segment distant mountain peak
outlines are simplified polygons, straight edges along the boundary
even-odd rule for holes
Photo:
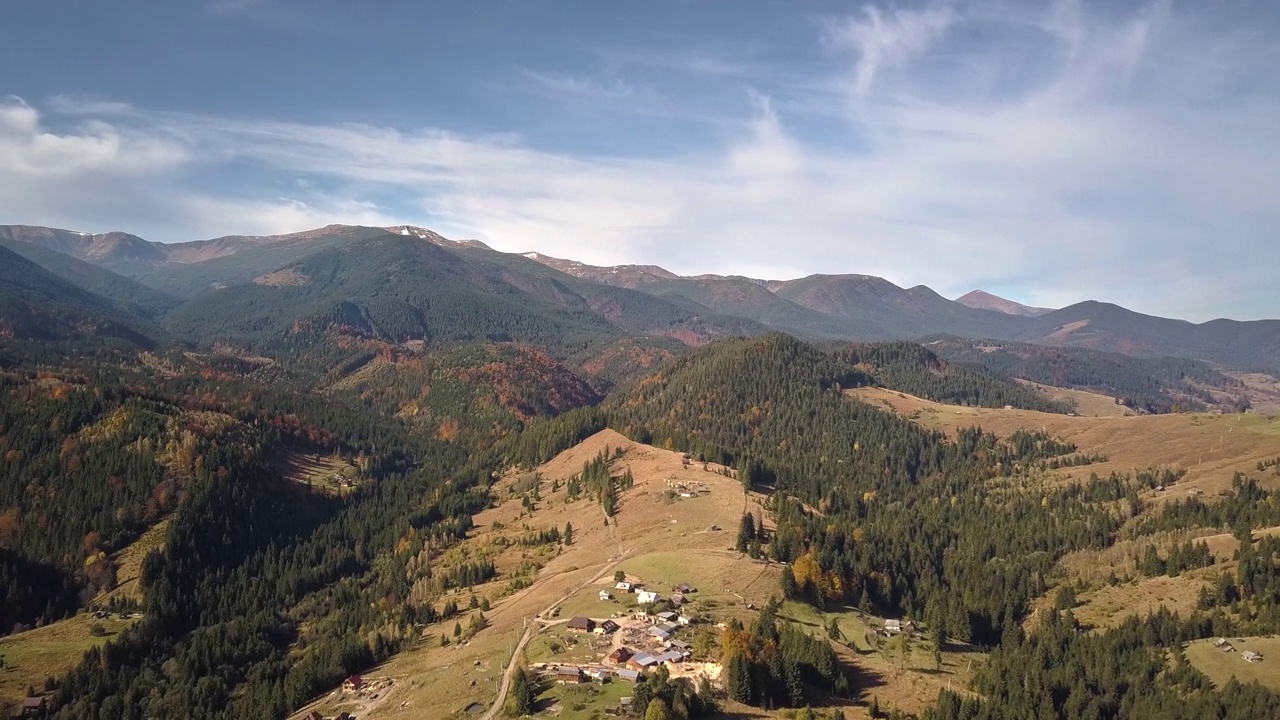
[[[593,266],[578,261],[556,258],[534,251],[519,254],[523,257],[555,269],[566,274],[604,284],[621,287],[631,288],[653,282],[678,279],[679,276],[658,266],[648,265]]]
[[[413,237],[424,240],[443,247],[467,247],[487,249],[491,249],[488,245],[478,240],[473,239],[453,240],[445,237],[436,232],[422,227],[407,225],[398,225],[384,228],[388,232],[408,237]]]
[[[1038,317],[1054,311],[1053,309],[1028,306],[994,295],[978,288],[956,299],[957,302],[971,308],[983,310],[989,310],[1011,315],[1027,317]]]

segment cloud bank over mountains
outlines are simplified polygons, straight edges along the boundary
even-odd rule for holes
[[[956,2],[907,6],[869,4],[842,15],[811,13],[808,51],[725,37],[710,45],[679,38],[639,53],[636,41],[594,47],[607,71],[575,73],[512,62],[507,85],[490,87],[496,101],[538,109],[537,123],[507,122],[500,133],[462,125],[361,122],[130,105],[127,98],[51,94],[0,101],[0,201],[5,221],[100,231],[122,229],[162,241],[293,231],[334,222],[423,225],[453,237],[476,237],[503,251],[533,250],[596,264],[658,263],[680,273],[714,272],[786,278],[819,271],[877,274],[905,286],[923,282],[953,297],[978,286],[1035,305],[1060,306],[1092,296],[1144,311],[1194,319],[1275,317],[1274,272],[1280,265],[1280,101],[1275,12],[1242,19],[1245,6],[990,3]],[[616,124],[607,150],[546,140],[540,128],[555,119],[597,137]],[[646,127],[644,149],[620,150],[639,126]]]

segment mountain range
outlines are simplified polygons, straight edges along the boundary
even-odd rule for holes
[[[280,333],[300,322],[336,312],[367,334],[389,333],[386,340],[451,336],[446,317],[422,310],[494,301],[502,318],[525,317],[505,330],[479,333],[499,337],[537,334],[529,315],[576,327],[576,333],[615,339],[627,336],[670,338],[694,347],[723,336],[750,335],[775,330],[820,340],[906,340],[946,336],[1090,349],[1145,357],[1170,356],[1202,360],[1241,370],[1280,371],[1280,320],[1247,321],[1219,320],[1199,324],[1141,314],[1112,304],[1090,300],[1059,309],[1031,308],[978,290],[952,301],[922,285],[905,289],[879,277],[857,274],[818,274],[787,281],[710,274],[684,277],[655,265],[596,266],[537,253],[501,253],[476,240],[453,241],[433,231],[410,226],[382,228],[340,225],[276,236],[228,236],[182,243],[157,243],[123,232],[96,234],[52,228],[0,225],[0,244],[79,287],[106,296],[116,307],[142,318],[161,319],[166,327],[200,328],[203,339],[246,339],[255,334]],[[398,303],[420,315],[406,326],[375,318]],[[90,265],[113,274],[90,278]],[[588,343],[580,340],[566,344],[582,350]]]

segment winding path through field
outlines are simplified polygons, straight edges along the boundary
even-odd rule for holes
[[[554,624],[543,620],[543,616],[548,615],[557,605],[561,605],[588,585],[595,582],[615,568],[629,550],[625,552],[617,552],[600,566],[600,571],[564,593],[534,617],[534,621],[525,623],[525,632],[516,643],[516,648],[511,653],[511,660],[502,674],[502,684],[498,688],[498,697],[494,698],[493,704],[479,720],[496,720],[507,700],[507,693],[511,692],[511,685],[516,679],[516,667],[520,666],[520,657],[539,630],[545,626]],[[613,528],[617,523],[612,523],[609,527]],[[614,543],[618,538],[614,533]]]

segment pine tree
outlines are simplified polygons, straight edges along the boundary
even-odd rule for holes
[[[753,700],[751,669],[747,659],[741,652],[735,652],[729,659],[726,666],[727,688],[729,696],[737,702],[750,705]]]
[[[745,513],[742,517],[736,548],[738,552],[746,552],[748,548],[756,536],[754,516],[750,513]]]
[[[795,575],[790,565],[783,568],[781,580],[781,587],[784,597],[788,599],[795,599],[799,597],[799,588],[796,581]]]
[[[564,530],[562,534],[562,538],[564,546],[569,546],[573,544],[573,528],[571,522],[566,522]]]

